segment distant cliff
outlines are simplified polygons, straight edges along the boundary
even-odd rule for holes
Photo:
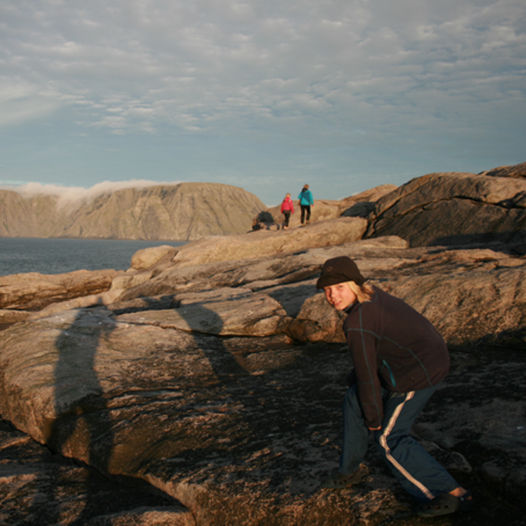
[[[238,187],[213,183],[181,183],[172,185],[160,185],[137,188],[127,188],[104,193],[95,197],[64,200],[58,195],[39,194],[25,195],[12,190],[0,190],[0,237],[54,237],[168,240],[190,240],[212,235],[236,234],[248,231],[255,216],[266,207],[256,196]]]

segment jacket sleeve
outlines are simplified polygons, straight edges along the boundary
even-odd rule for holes
[[[376,346],[377,342],[373,332],[364,328],[360,310],[359,310],[356,322],[351,324],[346,324],[346,333],[347,339],[351,352],[355,369],[359,400],[367,426],[372,428],[381,426],[383,419],[383,408],[382,393],[380,379],[378,375]]]

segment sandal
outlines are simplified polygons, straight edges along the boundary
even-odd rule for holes
[[[472,506],[472,495],[470,491],[468,491],[460,497],[456,497],[448,493],[442,494],[420,506],[417,511],[417,515],[421,517],[425,517],[429,518],[451,514],[458,511],[465,512],[470,511]]]
[[[337,470],[333,471],[331,475],[325,480],[321,483],[321,488],[326,489],[333,489],[340,490],[348,488],[361,482],[366,476],[368,472],[367,468],[364,466],[360,466],[357,470],[350,474],[343,474]]]

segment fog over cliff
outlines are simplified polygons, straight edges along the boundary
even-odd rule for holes
[[[35,183],[14,189],[0,189],[0,237],[56,237],[167,240],[189,240],[211,235],[243,233],[250,229],[253,218],[266,207],[256,196],[238,187],[214,183],[154,183],[146,181],[134,181],[125,183],[101,183],[89,189],[43,186]]]

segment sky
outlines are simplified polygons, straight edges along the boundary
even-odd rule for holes
[[[280,203],[287,191],[295,197],[307,182],[316,199],[340,199],[382,184],[400,185],[426,173],[446,171],[476,172],[526,161],[526,2],[517,0],[2,0],[0,7],[0,183],[1,187],[87,189],[147,182],[173,183],[187,181],[223,183],[242,187],[270,206]]]

